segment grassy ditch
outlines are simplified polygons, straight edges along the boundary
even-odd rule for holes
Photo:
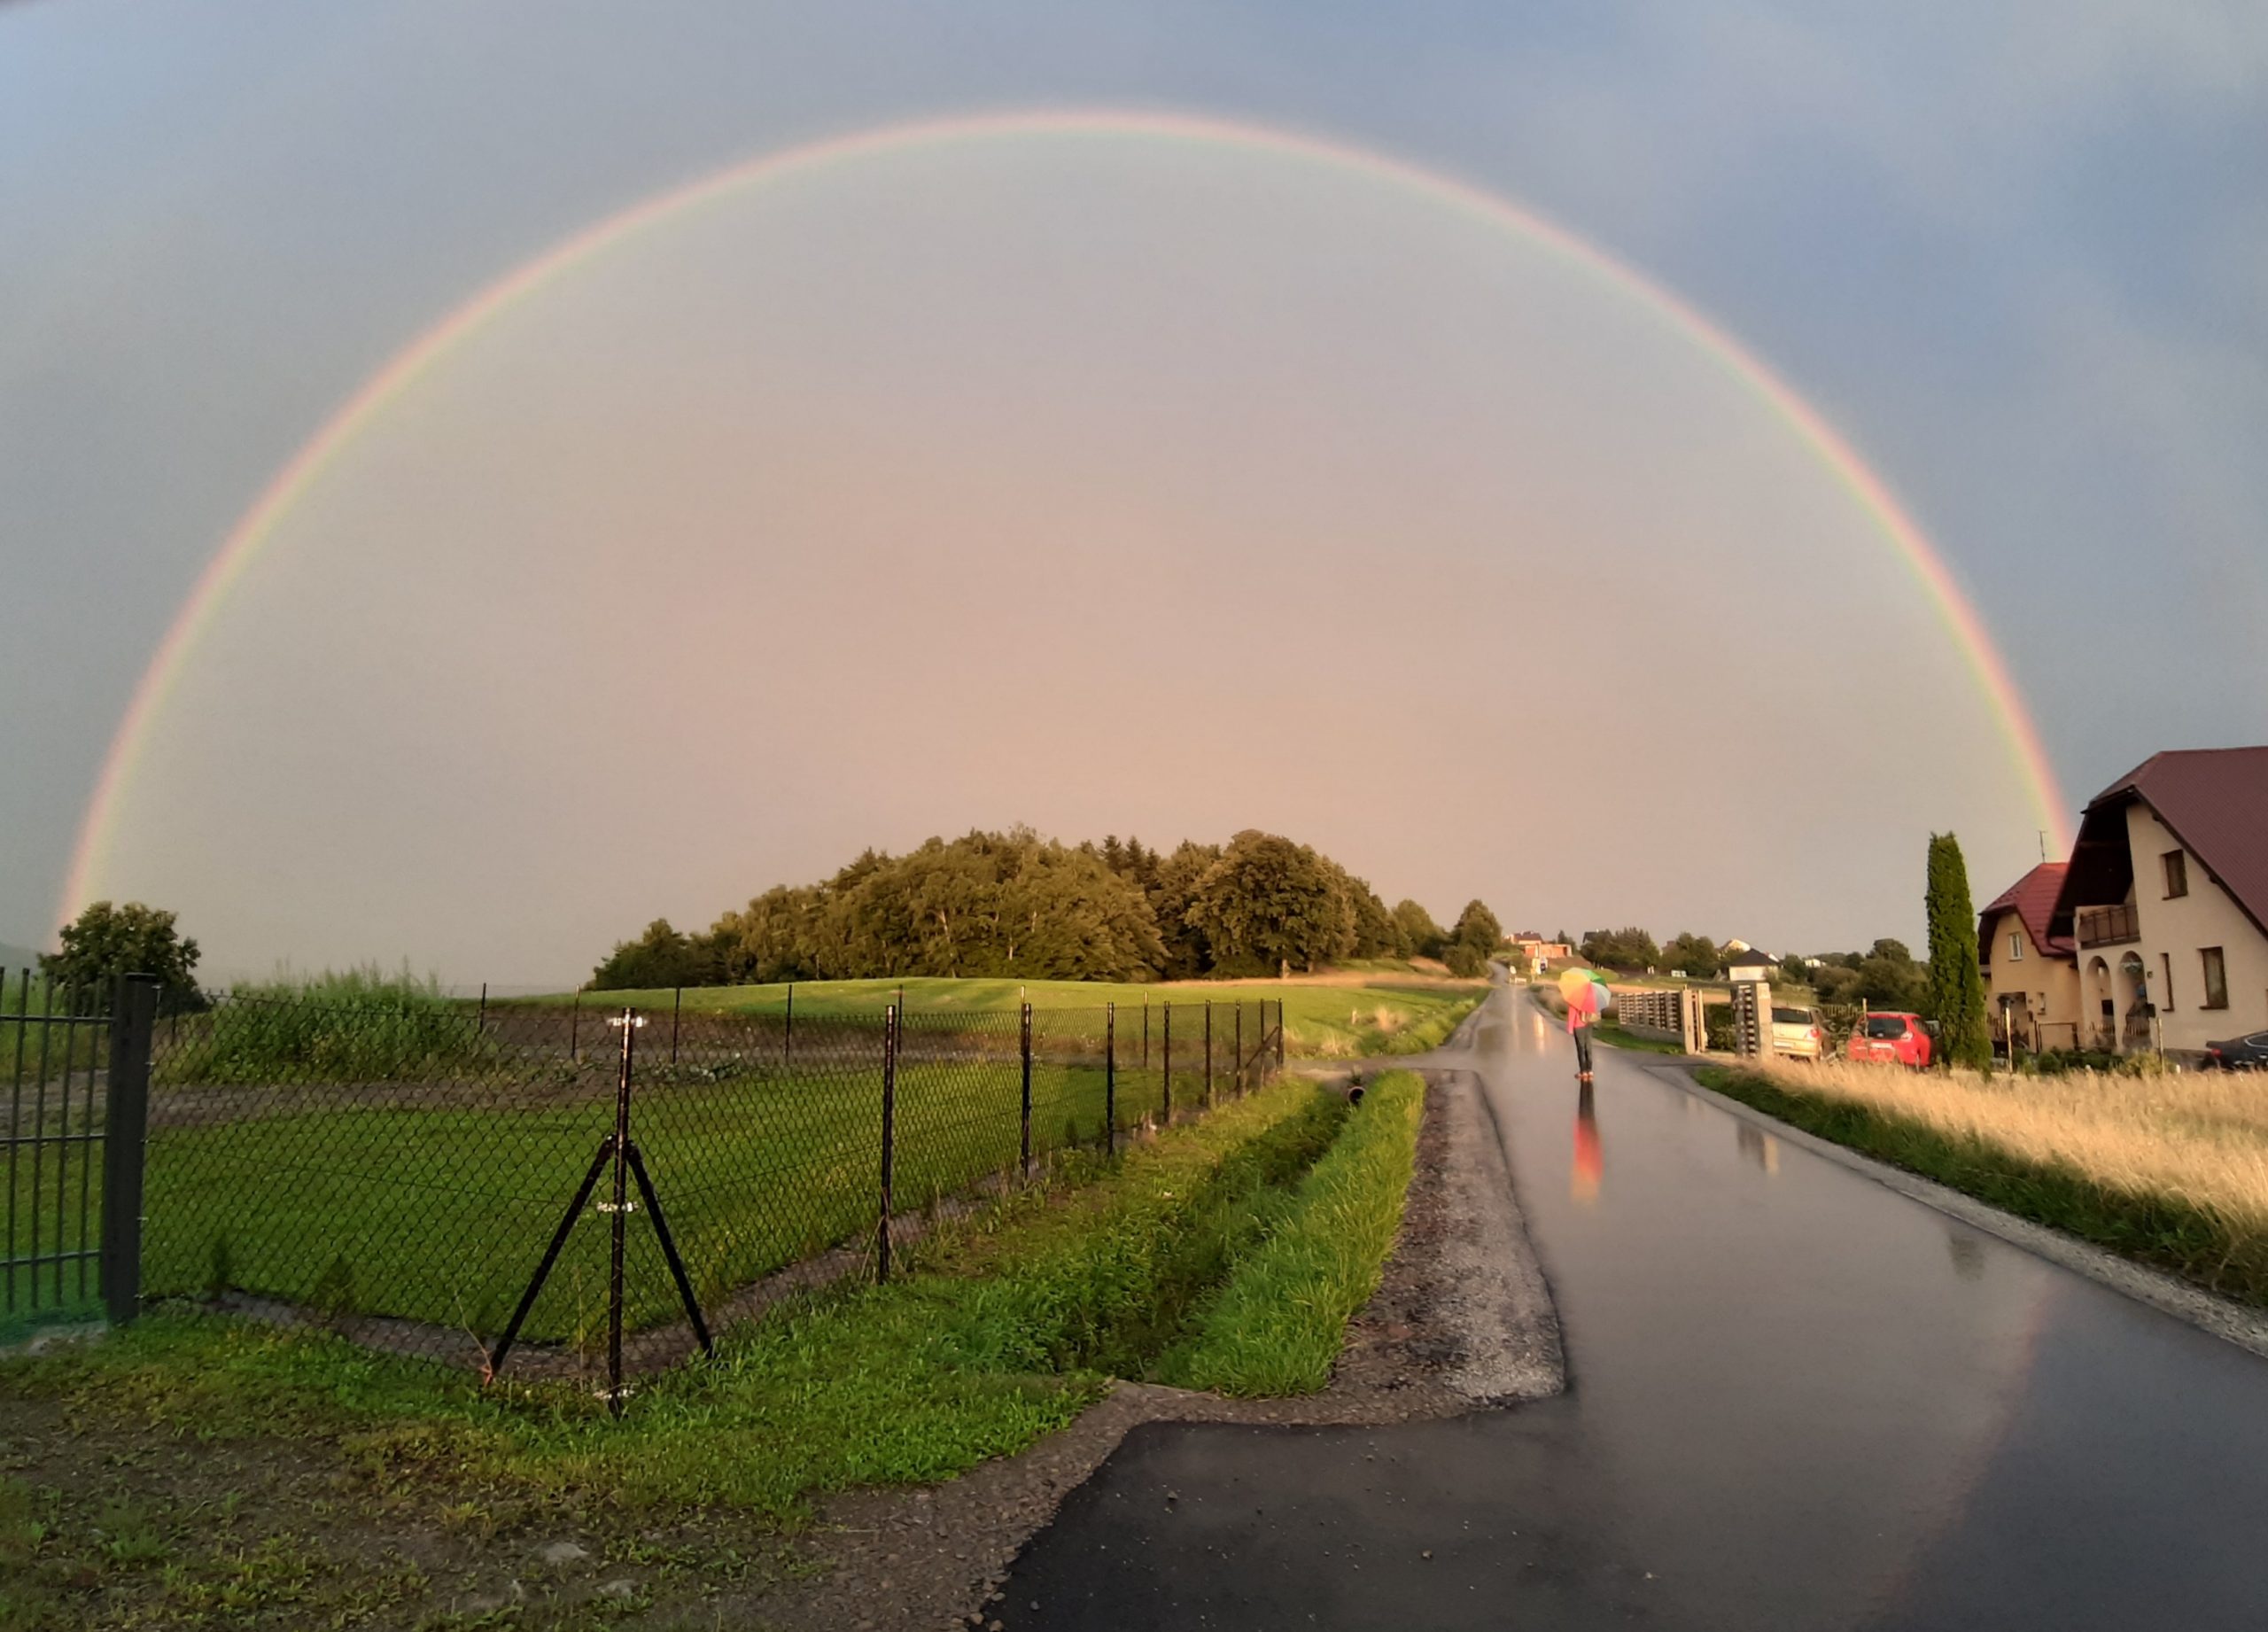
[[[1700,1082],[1793,1125],[2234,1299],[2268,1308],[2268,1107],[2225,1074],[2011,1078],[1829,1063],[1803,1069],[1701,1068]]]
[[[1402,1223],[1424,1103],[1423,1080],[1409,1071],[1380,1076],[1332,1147],[1301,1183],[1285,1219],[1198,1311],[1187,1335],[1156,1368],[1160,1380],[1235,1395],[1276,1395],[1310,1393],[1324,1387],[1342,1346],[1347,1323],[1374,1293]]]

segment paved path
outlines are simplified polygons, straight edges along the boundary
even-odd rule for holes
[[[1633,1055],[1601,1048],[1594,1123],[1581,1131],[1569,1045],[1514,993],[1497,992],[1468,1053],[1433,1060],[1477,1070],[1505,1136],[1519,1198],[1559,1306],[1571,1374],[1565,1396],[1458,1420],[1388,1429],[1273,1429],[1160,1425],[1138,1429],[1023,1555],[1001,1613],[1012,1628],[2263,1628],[2268,1619],[2268,1363],[1922,1205],[1708,1104]]]

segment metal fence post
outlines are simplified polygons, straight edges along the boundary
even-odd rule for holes
[[[1233,1092],[1240,1097],[1246,1089],[1246,1058],[1242,1045],[1243,1031],[1240,1000],[1234,1004],[1233,1045],[1236,1062],[1233,1076]]]
[[[1027,1000],[1021,1007],[1021,1112],[1020,1171],[1028,1177],[1031,1166],[1031,1133],[1033,1065],[1032,1045],[1032,1006]]]
[[[626,1162],[635,1035],[640,1022],[633,1008],[625,1007],[618,1021],[623,1035],[619,1059],[613,1156],[609,1304],[609,1410],[617,1418],[623,1411],[622,1350],[629,1169]]]
[[[571,1064],[579,1063],[579,1028],[580,988],[579,987],[571,999],[571,1018],[570,1058]]]
[[[673,999],[672,1019],[669,1059],[672,1067],[677,1063],[682,999],[682,986],[674,989]]]
[[[1162,1004],[1161,1053],[1162,1061],[1161,1084],[1161,1115],[1169,1122],[1172,1108],[1171,1084],[1171,1002]]]
[[[1207,999],[1204,1012],[1204,1075],[1203,1104],[1208,1109],[1212,1101],[1214,1087],[1213,1048],[1213,1001]]]
[[[792,1062],[793,1017],[795,983],[789,982],[787,988],[786,1019],[785,1034],[783,1041],[783,1067]]]
[[[129,1324],[139,1313],[147,1100],[159,984],[154,976],[136,974],[119,982],[114,996],[104,1134],[104,1185],[98,1267],[100,1289],[109,1320],[117,1326]]]
[[[899,1045],[900,1007],[896,1002],[887,1006],[885,1018],[881,1141],[880,1208],[877,1240],[877,1284],[888,1282],[891,1252],[890,1231],[893,1205],[895,1098],[897,1056]]]
[[[488,988],[487,983],[484,982],[481,988],[477,1024],[477,1029],[485,1032],[485,1011],[487,1006]]]
[[[1276,1002],[1276,1020],[1275,1037],[1277,1069],[1280,1072],[1284,1069],[1285,1055],[1285,1017],[1284,1000],[1279,998]]]
[[[1105,1142],[1107,1154],[1115,1154],[1115,1002],[1106,1004]]]
[[[1149,1001],[1146,993],[1143,1004],[1143,1017],[1141,1068],[1146,1071],[1150,1062],[1150,1030]]]

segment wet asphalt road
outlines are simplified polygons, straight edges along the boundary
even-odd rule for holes
[[[1645,1056],[1600,1049],[1593,1120],[1581,1123],[1569,1044],[1512,992],[1497,992],[1472,1048],[1565,1332],[1571,1387],[1562,1397],[1462,1419],[1388,1429],[1272,1429],[1153,1424],[1138,1430],[1024,1552],[1000,1613],[1008,1628],[2268,1628],[2268,1364],[1760,1131],[1645,1069]]]

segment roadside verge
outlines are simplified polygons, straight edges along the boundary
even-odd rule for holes
[[[1846,1118],[1842,1107],[1777,1091],[1771,1084],[1716,1066],[1663,1065],[1645,1069],[1730,1114],[1925,1205],[2268,1359],[2268,1312],[2218,1294],[2181,1277],[1922,1174],[1902,1162],[1876,1156],[1875,1148],[1925,1162],[1933,1145],[1949,1173],[1974,1174],[1977,1153],[1929,1130],[1918,1130],[1874,1112]],[[2016,1207],[2053,1215],[2067,1199],[2071,1175],[2059,1175],[2044,1188],[2034,1188],[2019,1163],[1994,1166],[1988,1161],[1981,1185]]]

